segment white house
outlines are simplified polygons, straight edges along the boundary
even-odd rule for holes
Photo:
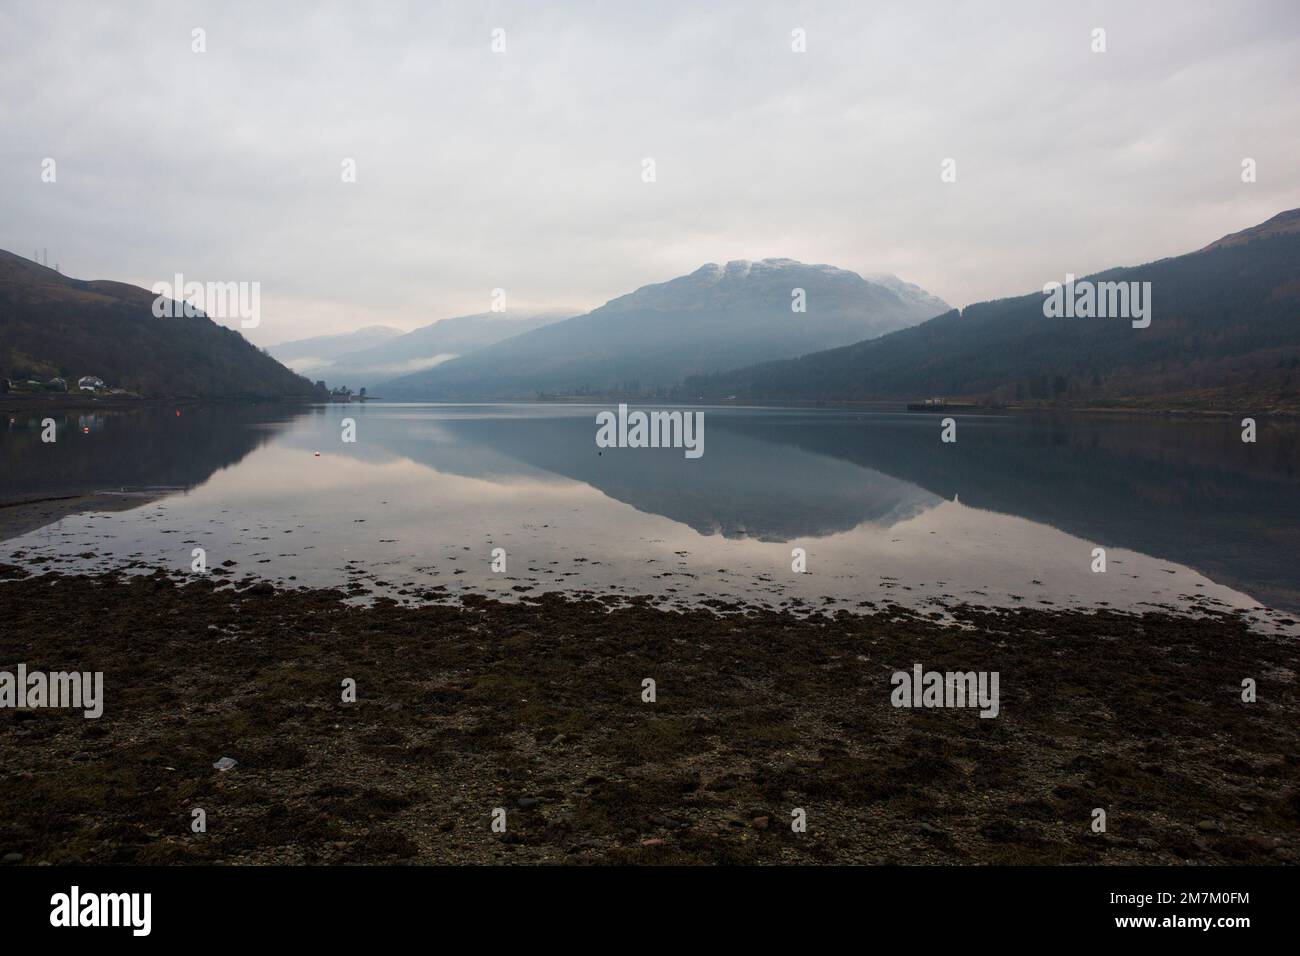
[[[78,387],[82,390],[92,391],[105,388],[105,384],[102,379],[94,376],[84,376],[78,379]]]

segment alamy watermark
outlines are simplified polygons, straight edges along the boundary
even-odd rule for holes
[[[227,320],[238,319],[243,329],[257,328],[260,323],[260,282],[186,282],[179,272],[172,282],[160,281],[153,284],[150,289],[156,297],[152,307],[153,315],[158,318],[195,317],[202,314],[211,318]]]
[[[149,936],[151,929],[152,894],[147,892],[113,893],[82,892],[78,885],[73,885],[68,893],[56,893],[51,898],[50,925],[57,928],[96,927],[129,927],[135,937]]]
[[[704,452],[704,412],[662,411],[628,411],[627,404],[619,404],[617,415],[612,411],[601,411],[596,416],[597,431],[596,444],[598,448],[683,448],[687,459],[699,459]]]
[[[1074,273],[1067,273],[1065,283],[1050,282],[1044,285],[1043,315],[1050,318],[1129,318],[1133,328],[1146,328],[1150,326],[1152,301],[1151,282],[1095,282],[1084,279],[1076,282]]]
[[[25,663],[18,663],[16,672],[0,671],[0,708],[63,708],[82,709],[86,719],[99,718],[103,712],[103,672],[28,672]]]
[[[897,708],[961,708],[980,707],[980,718],[997,718],[1000,709],[999,698],[999,672],[978,671],[954,672],[924,671],[922,664],[915,663],[912,672],[896,671],[891,675],[891,704]]]

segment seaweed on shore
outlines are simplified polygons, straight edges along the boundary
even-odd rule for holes
[[[675,611],[544,594],[516,604],[483,598],[458,606],[354,606],[338,591],[180,583],[161,575],[36,575],[0,566],[0,668],[103,671],[106,709],[99,720],[68,710],[0,710],[0,855],[38,863],[1080,863],[1294,863],[1300,861],[1300,730],[1294,640],[1254,633],[1238,618],[956,608],[960,629],[894,608],[875,614],[797,614],[739,608]],[[890,706],[890,674],[920,661],[927,669],[1000,672],[1001,714],[983,720],[975,710],[909,710]],[[1243,678],[1258,682],[1258,702],[1241,700]],[[190,829],[195,808],[206,811],[206,833]],[[1094,809],[1106,809],[1106,832],[1092,832]],[[342,702],[343,680],[356,681],[356,703]],[[655,680],[655,703],[642,701],[644,678]],[[495,808],[505,809],[506,832],[492,830]],[[806,814],[807,832],[791,830],[796,809]],[[223,774],[212,767],[224,755],[238,764]]]

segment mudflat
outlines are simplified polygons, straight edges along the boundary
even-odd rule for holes
[[[104,714],[95,720],[69,709],[0,709],[0,854],[36,863],[1040,863],[1163,864],[1300,862],[1300,723],[1294,638],[1253,633],[1238,617],[956,608],[955,627],[894,606],[870,614],[755,611],[736,606],[680,611],[658,609],[651,600],[577,599],[548,594],[511,603],[471,597],[458,604],[360,606],[339,590],[284,590],[256,581],[174,580],[162,575],[39,575],[0,565],[0,669],[103,671]],[[920,664],[927,670],[999,672],[1000,709],[992,720],[973,709],[905,709],[891,705],[891,675]],[[1246,678],[1256,681],[1257,701],[1241,699]],[[204,810],[207,832],[193,833],[194,810]],[[496,808],[505,810],[505,832],[492,829]],[[1105,832],[1093,830],[1096,809],[1105,810]],[[343,701],[346,681],[355,681],[356,702]],[[646,678],[655,681],[655,702],[644,701]],[[224,773],[212,767],[223,756],[237,763]]]
[[[162,496],[161,492],[136,491],[132,492],[97,492],[86,494],[73,493],[0,503],[0,541],[4,541],[44,527],[71,515],[90,511],[111,512],[130,510]]]

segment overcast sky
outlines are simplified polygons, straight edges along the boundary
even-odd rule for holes
[[[379,323],[407,328],[488,308],[493,288],[505,288],[509,308],[592,307],[636,287],[682,275],[709,261],[787,257],[865,272],[894,272],[957,305],[1031,291],[1056,278],[1183,253],[1300,204],[1300,2],[1005,3],[757,2],[338,3],[0,2],[0,247],[28,256],[39,247],[69,275],[151,285],[180,271],[188,280],[261,282],[262,326],[245,334],[260,345]],[[1241,161],[1256,159],[1258,182],[1242,184]],[[956,159],[957,182],[941,183],[941,162]],[[1091,52],[1093,28],[1106,29],[1106,53]],[[356,159],[356,183],[342,183],[342,161]],[[642,182],[642,159],[654,158],[657,182]],[[45,157],[57,161],[55,183],[40,179]],[[194,28],[206,30],[206,53],[192,52]],[[806,30],[806,53],[791,51],[794,29]],[[495,28],[505,30],[505,53],[491,51]]]

